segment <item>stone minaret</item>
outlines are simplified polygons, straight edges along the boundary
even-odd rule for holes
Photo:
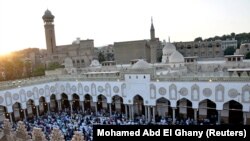
[[[44,22],[45,33],[46,41],[47,51],[49,55],[54,53],[55,52],[56,42],[55,37],[54,22],[53,24],[54,20],[54,17],[51,12],[47,9],[44,14],[42,18]]]
[[[157,61],[157,50],[158,40],[159,39],[155,38],[155,31],[153,23],[153,18],[151,18],[151,22],[150,35],[151,39],[150,37],[150,63],[156,63]]]
[[[153,18],[151,16],[151,23],[150,34],[151,40],[155,39],[155,31],[153,23]]]

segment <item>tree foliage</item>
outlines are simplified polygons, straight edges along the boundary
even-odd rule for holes
[[[236,34],[233,32],[230,34],[225,35],[227,34],[225,34],[221,36],[218,36],[210,37],[206,39],[204,39],[204,41],[208,41],[223,40],[231,39],[235,38],[236,39],[238,44],[237,43],[237,48],[239,48],[241,44],[246,42],[250,42],[250,33],[242,33]],[[198,37],[195,39],[199,38],[201,37]]]
[[[38,66],[34,69],[32,74],[34,75],[32,76],[41,76],[45,75],[45,66],[44,65],[40,65]]]
[[[203,41],[202,37],[198,37],[194,39],[194,42],[199,42]]]
[[[105,61],[105,57],[103,53],[100,52],[98,55],[98,59],[100,63],[104,61]]]
[[[233,55],[235,51],[236,50],[232,47],[229,47],[225,49],[224,54],[225,55]]]
[[[245,59],[250,59],[250,52],[248,52],[245,57]]]
[[[54,70],[58,68],[62,68],[65,67],[57,62],[50,62],[47,67],[46,70]]]
[[[32,61],[27,58],[23,58],[23,56],[19,54],[15,53],[10,55],[9,56],[3,57],[0,58],[0,81],[5,81],[19,79],[31,77],[36,76],[40,76],[45,74],[45,72],[44,68],[40,67],[45,65],[32,66]]]

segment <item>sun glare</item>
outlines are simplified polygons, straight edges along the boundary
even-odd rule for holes
[[[11,52],[13,51],[10,51],[6,49],[7,50],[1,49],[0,52],[0,57],[11,55]]]

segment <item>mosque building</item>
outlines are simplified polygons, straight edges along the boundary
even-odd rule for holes
[[[103,109],[111,113],[116,111],[122,113],[128,118],[132,120],[138,115],[144,115],[146,119],[155,121],[156,117],[163,116],[172,117],[173,121],[179,118],[191,118],[195,120],[207,118],[213,118],[217,124],[250,124],[250,61],[243,59],[244,55],[237,54],[237,55],[224,56],[224,60],[198,60],[196,56],[185,57],[176,49],[175,45],[169,42],[163,41],[162,58],[161,62],[156,62],[156,47],[159,41],[152,35],[151,41],[145,41],[144,45],[148,46],[148,50],[154,50],[149,56],[138,58],[130,58],[130,61],[125,58],[120,58],[120,63],[116,63],[111,61],[100,64],[97,60],[92,57],[93,40],[80,40],[71,45],[61,47],[56,46],[53,21],[54,17],[48,9],[44,14],[46,41],[48,54],[55,59],[57,58],[64,63],[65,68],[49,71],[42,77],[18,80],[10,82],[0,82],[0,121],[7,117],[11,122],[42,115],[53,110],[54,112],[66,109],[72,110],[77,109],[84,110],[89,109],[96,113]],[[74,60],[80,60],[78,64],[85,63],[81,67],[75,66]],[[117,48],[115,43],[114,48]]]
[[[47,55],[46,59],[47,63],[50,62],[57,62],[61,64],[62,64],[65,58],[69,57],[73,60],[74,66],[79,68],[82,67],[89,66],[93,58],[95,57],[94,52],[94,42],[92,39],[82,40],[79,38],[72,42],[72,44],[66,45],[62,45],[58,46],[56,43],[56,39],[54,25],[54,15],[52,15],[51,11],[47,10],[46,10],[42,18],[44,22],[45,34],[47,51]]]

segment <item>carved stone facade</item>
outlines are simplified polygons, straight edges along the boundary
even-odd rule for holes
[[[74,135],[71,141],[85,141],[83,135],[80,131],[76,131],[75,130]]]
[[[47,139],[45,137],[44,133],[43,133],[41,128],[38,128],[34,127],[32,133],[32,140],[35,141],[47,141]]]
[[[24,123],[21,121],[19,121],[17,127],[16,132],[16,136],[15,136],[17,139],[17,141],[26,141],[30,139],[31,139],[30,135],[28,135],[28,133]]]
[[[61,130],[57,128],[53,128],[50,138],[51,141],[65,141],[64,136],[61,132]]]

